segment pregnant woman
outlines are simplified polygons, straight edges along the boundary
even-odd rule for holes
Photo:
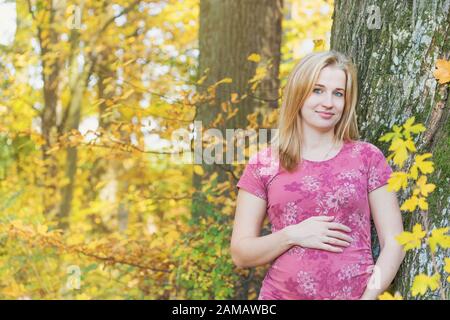
[[[263,281],[258,299],[376,299],[392,282],[404,257],[404,252],[394,237],[403,231],[401,215],[395,192],[387,192],[387,181],[392,171],[381,151],[371,143],[359,140],[356,115],[357,87],[356,69],[348,57],[336,51],[310,53],[298,63],[290,74],[285,90],[278,125],[278,133],[268,148],[261,150],[250,159],[237,185],[239,189],[231,245],[231,252],[234,263],[239,267],[246,268],[272,263]],[[372,257],[371,242],[371,217],[375,224],[381,248],[380,254],[375,264]],[[260,236],[261,226],[267,213],[273,231],[268,235]]]

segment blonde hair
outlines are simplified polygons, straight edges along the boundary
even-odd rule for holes
[[[356,68],[350,59],[343,54],[336,51],[332,50],[323,52],[314,52],[307,55],[302,59],[299,62],[290,73],[287,83],[284,89],[283,100],[278,121],[278,131],[271,143],[279,158],[280,166],[290,172],[292,172],[298,164],[301,164],[301,143],[302,139],[301,116],[300,110],[306,100],[311,93],[322,69],[328,66],[332,66],[344,71],[346,75],[345,102],[343,113],[341,118],[334,128],[334,142],[355,140],[359,138],[356,114],[357,90],[357,73]]]

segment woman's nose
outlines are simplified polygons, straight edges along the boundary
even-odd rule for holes
[[[333,105],[333,99],[332,94],[325,94],[324,96],[323,105],[327,107],[332,107]]]

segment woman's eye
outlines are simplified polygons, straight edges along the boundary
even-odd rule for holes
[[[343,97],[343,94],[340,92],[336,92],[336,95],[339,97]]]
[[[318,88],[316,88],[312,91],[315,93],[321,93],[322,90]]]

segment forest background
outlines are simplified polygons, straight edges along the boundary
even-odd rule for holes
[[[358,115],[361,138],[378,146],[386,153],[395,151],[390,159],[393,168],[415,168],[414,158],[408,152],[433,153],[434,168],[428,170],[434,186],[425,208],[422,200],[411,198],[404,210],[405,231],[422,222],[426,230],[403,234],[403,243],[413,245],[390,291],[399,291],[404,298],[438,299],[448,297],[448,223],[450,197],[448,186],[450,180],[449,153],[449,1],[434,1],[228,0],[0,0],[0,299],[255,299],[268,266],[246,269],[236,268],[231,259],[229,248],[236,196],[236,184],[245,165],[244,161],[196,161],[194,155],[220,157],[237,141],[226,142],[220,152],[211,152],[207,130],[212,128],[226,136],[226,129],[240,129],[244,132],[268,132],[276,126],[283,88],[288,74],[297,61],[309,52],[335,49],[350,55],[359,69],[359,90]],[[415,188],[406,175],[390,182],[402,201],[406,201]],[[399,134],[400,127],[412,128],[411,117],[424,126],[415,137]],[[255,152],[255,135],[245,140],[245,160]],[[385,143],[398,137],[396,149],[379,140],[383,135]],[[269,232],[270,226],[266,218],[263,233]],[[379,251],[374,234],[374,256]],[[426,249],[430,243],[436,244],[433,250]],[[398,134],[385,138],[392,130]]]

